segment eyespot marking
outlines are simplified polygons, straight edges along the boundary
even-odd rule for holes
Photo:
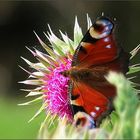
[[[106,48],[110,49],[111,47],[110,43],[109,45],[105,46]]]
[[[100,109],[100,107],[96,106],[95,108],[98,112]]]
[[[93,39],[94,38],[98,39],[99,33],[95,31],[94,27],[91,27],[89,30],[90,35]]]
[[[109,42],[110,40],[109,36],[108,38],[107,36],[105,39],[104,37],[104,42]]]

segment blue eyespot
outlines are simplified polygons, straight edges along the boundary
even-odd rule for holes
[[[113,29],[113,25],[112,21],[107,18],[101,18],[97,20],[95,24],[98,26],[101,26],[102,27],[104,31],[111,31]]]
[[[94,28],[95,30],[98,34],[98,36],[96,36],[98,39],[103,38],[109,35],[110,34],[111,34],[113,27],[114,26],[112,21],[107,18],[100,17],[102,18],[98,19],[97,19],[94,25]]]

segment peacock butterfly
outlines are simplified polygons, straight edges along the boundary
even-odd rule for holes
[[[70,78],[69,87],[69,91],[74,118],[78,126],[80,124],[84,125],[88,116],[92,120],[94,120],[96,126],[99,126],[103,118],[107,115],[113,110],[113,106],[112,102],[116,94],[116,90],[114,86],[109,83],[105,78],[105,76],[109,71],[113,71],[125,74],[128,70],[130,54],[125,52],[122,48],[118,46],[114,38],[113,30],[114,28],[114,23],[108,18],[103,16],[98,18],[95,22],[89,29],[84,36],[76,50],[73,57],[72,61],[72,65],[70,70],[62,72],[63,76],[67,76]],[[90,127],[92,127],[94,123],[90,122]]]

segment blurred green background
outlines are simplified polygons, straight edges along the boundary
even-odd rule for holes
[[[106,16],[117,19],[116,24],[116,32],[115,32],[118,44],[123,46],[127,51],[129,51],[136,47],[140,42],[140,1],[100,1],[86,0],[88,1],[80,0],[52,0],[48,1],[0,1],[0,64],[0,140],[5,138],[9,139],[11,138],[15,139],[36,138],[37,134],[40,124],[44,117],[44,114],[32,122],[28,124],[28,120],[31,118],[38,108],[39,108],[40,104],[36,104],[31,106],[18,107],[17,104],[32,99],[30,98],[26,99],[23,97],[27,94],[19,90],[28,86],[16,83],[25,79],[29,76],[17,66],[20,65],[28,69],[27,65],[23,62],[20,56],[22,56],[34,62],[36,61],[24,46],[33,47],[38,47],[39,44],[33,32],[34,29],[40,37],[45,41],[48,42],[44,36],[43,31],[47,32],[48,29],[47,24],[50,24],[54,32],[60,37],[59,29],[68,34],[70,38],[73,38],[73,33],[74,19],[76,14],[78,16],[79,22],[82,27],[84,33],[86,30],[86,13],[88,13],[92,20],[92,21],[101,15],[102,12],[104,12]],[[138,63],[140,55],[136,55],[138,56],[131,63]],[[38,48],[42,51],[41,47]],[[139,80],[137,77],[137,83]]]

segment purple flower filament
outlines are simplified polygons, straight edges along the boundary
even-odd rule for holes
[[[52,114],[56,114],[61,117],[62,117],[66,116],[70,121],[72,118],[72,113],[69,100],[68,89],[68,85],[69,79],[68,77],[64,77],[60,72],[62,72],[66,70],[70,69],[71,65],[71,61],[66,59],[66,63],[61,63],[48,74],[45,76],[47,76],[47,80],[44,81],[46,81],[45,88],[48,91],[44,94],[47,95],[46,102],[47,100],[48,108],[47,108]]]

